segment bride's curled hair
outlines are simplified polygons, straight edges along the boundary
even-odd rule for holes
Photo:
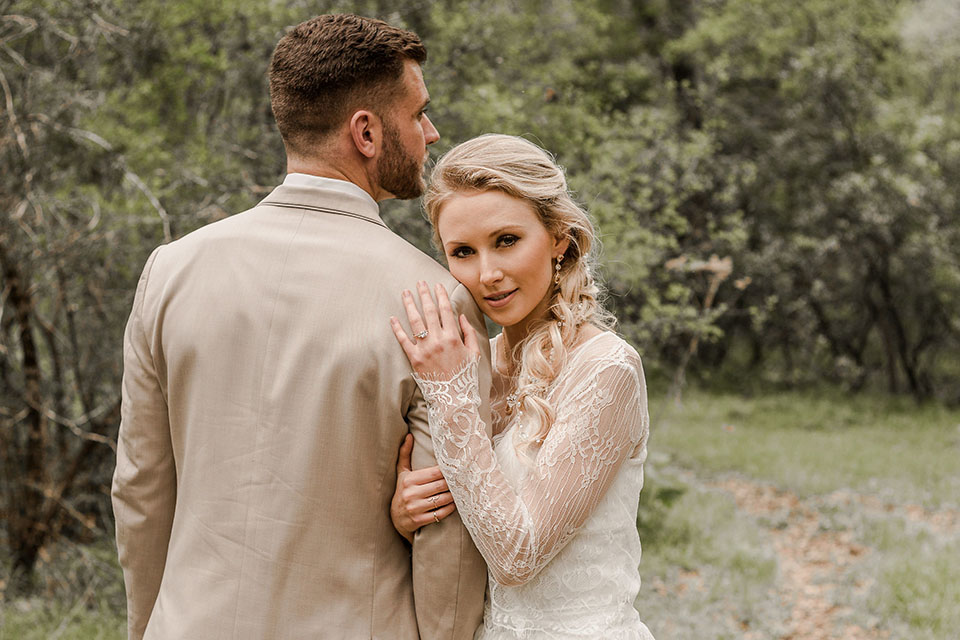
[[[576,204],[569,193],[564,173],[549,153],[524,138],[500,134],[486,134],[458,145],[442,157],[434,168],[425,198],[426,211],[433,229],[435,244],[443,255],[437,222],[445,204],[453,195],[495,190],[530,203],[546,229],[556,238],[569,238],[569,245],[564,254],[559,273],[560,282],[552,287],[549,308],[545,318],[531,325],[529,334],[507,354],[511,362],[519,362],[516,399],[522,413],[523,437],[519,447],[525,449],[542,443],[554,421],[555,410],[546,399],[547,392],[562,368],[582,326],[589,323],[602,328],[610,328],[614,324],[613,317],[599,304],[600,289],[594,278],[591,250],[596,251],[597,239],[594,227],[586,211]]]

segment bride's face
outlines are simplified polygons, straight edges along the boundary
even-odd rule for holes
[[[542,317],[546,312],[553,287],[553,267],[555,258],[566,250],[569,240],[555,238],[543,224],[533,206],[526,201],[495,190],[455,194],[442,206],[437,221],[437,229],[451,274],[468,288],[483,313],[500,326],[525,329],[531,321]]]

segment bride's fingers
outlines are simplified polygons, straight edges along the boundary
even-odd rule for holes
[[[397,473],[398,475],[403,472],[411,471],[412,467],[411,460],[414,441],[412,434],[407,433],[399,450],[397,466]]]
[[[430,293],[428,285],[425,281],[420,281],[417,286],[427,331],[434,333],[438,338],[441,328],[440,319],[439,319],[436,305]]]
[[[421,526],[437,523],[445,518],[455,511],[455,503],[450,503],[450,504],[435,510],[420,515],[415,518],[415,522]]]
[[[439,491],[428,491],[429,487],[425,486],[431,483],[437,481],[445,482],[441,471],[438,466],[432,466],[418,469],[407,475],[405,481],[407,486],[420,485],[424,485],[422,496],[431,495]]]
[[[421,508],[418,510],[424,512],[434,510],[454,502],[452,495],[449,491],[436,494],[427,498],[420,503]]]
[[[391,327],[397,340],[410,361],[414,360],[416,347],[413,341],[408,337],[399,321],[396,317],[391,316],[390,319]]]
[[[444,329],[449,329],[453,330],[457,325],[456,318],[453,313],[451,304],[445,288],[441,283],[436,283],[435,288],[439,313],[440,321]]]
[[[408,472],[398,477],[400,496],[402,500],[409,504],[419,500],[449,490],[438,467],[430,467]]]
[[[450,490],[444,479],[423,482],[412,479],[407,475],[404,480],[404,484],[409,489],[405,497],[411,501],[428,499],[429,497]]]
[[[461,314],[459,317],[460,325],[463,335],[464,343],[470,352],[476,355],[480,355],[481,352],[479,346],[476,332],[465,315]]]
[[[412,292],[405,289],[402,293],[402,300],[407,316],[409,324],[415,337],[419,334],[421,334],[429,329],[420,314],[415,302]]]

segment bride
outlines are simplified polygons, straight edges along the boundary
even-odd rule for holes
[[[407,336],[397,318],[391,318],[392,328],[409,359],[428,404],[433,445],[444,484],[436,468],[408,472],[412,437],[401,447],[400,477],[391,510],[395,528],[409,539],[417,528],[437,522],[456,508],[488,565],[489,587],[483,623],[475,638],[594,638],[653,639],[633,605],[640,587],[638,567],[642,551],[635,521],[648,433],[645,381],[637,352],[610,330],[612,319],[600,306],[588,259],[595,233],[587,215],[569,196],[563,172],[546,152],[526,140],[506,135],[485,135],[455,147],[436,165],[425,203],[436,241],[453,275],[468,288],[482,311],[504,331],[493,339],[492,443],[479,414],[477,336],[464,318],[454,318],[445,290],[439,284],[432,293],[423,281],[417,291],[422,315],[411,292],[403,291],[403,301],[414,337]]]

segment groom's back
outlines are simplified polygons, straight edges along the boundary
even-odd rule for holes
[[[450,291],[458,285],[448,273],[369,216],[352,214],[349,206],[300,206],[321,191],[281,187],[258,207],[203,229],[161,249],[155,256],[144,286],[141,318],[168,410],[170,446],[176,474],[173,520],[160,590],[147,629],[147,638],[417,637],[408,547],[390,525],[389,502],[394,489],[396,453],[407,429],[407,412],[423,412],[422,401],[388,323],[389,315],[401,316],[400,289],[413,287],[418,278],[444,282]]]

